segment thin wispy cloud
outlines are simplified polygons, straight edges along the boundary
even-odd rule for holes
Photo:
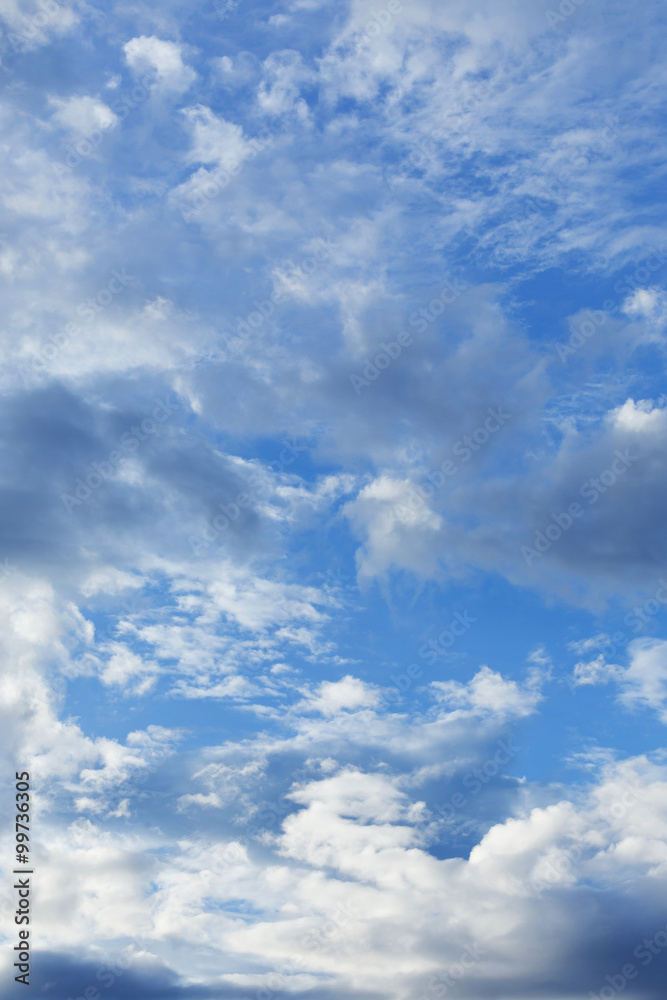
[[[0,422],[0,705],[4,803],[1,973],[9,989],[18,974],[42,996],[88,1000],[291,996],[396,1000],[661,997],[667,941],[663,899],[667,869],[667,721],[665,380],[667,248],[664,195],[664,6],[588,0],[458,4],[425,0],[164,3],[160,6],[14,0],[0,4],[0,67],[7,83],[0,101],[0,279],[3,289]],[[15,869],[32,860],[29,935],[20,935]]]

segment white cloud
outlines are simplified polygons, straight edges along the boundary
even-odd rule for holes
[[[74,133],[80,132],[87,135],[97,129],[109,130],[117,124],[119,120],[109,107],[97,98],[87,96],[71,97],[64,100],[56,98],[51,98],[51,103],[56,109],[52,117],[58,124]]]
[[[215,607],[244,627],[260,630],[291,621],[302,621],[316,624],[324,620],[324,612],[318,609],[317,605],[328,604],[332,599],[315,588],[273,581],[236,570],[230,565],[226,578],[213,581],[209,588],[211,599]]]
[[[643,332],[636,338],[639,343],[656,343],[664,347],[665,341],[665,332],[667,325],[667,295],[662,287],[638,288],[623,304],[623,312],[632,319],[640,321],[643,326]]]
[[[161,894],[160,905],[174,932],[178,904],[183,913],[179,926],[202,908],[204,892],[211,899],[240,894],[252,905],[262,898],[263,919],[231,928],[212,908],[197,929],[200,935],[224,934],[227,952],[264,955],[263,968],[285,970],[290,985],[296,972],[331,977],[331,985],[340,991],[375,990],[394,998],[425,991],[435,975],[456,963],[467,946],[475,957],[459,986],[463,996],[476,997],[490,978],[507,995],[529,994],[531,981],[546,970],[561,985],[554,995],[568,995],[570,938],[573,928],[578,941],[592,941],[590,920],[581,912],[582,897],[595,908],[590,883],[606,885],[608,899],[626,891],[628,877],[665,879],[666,802],[664,770],[640,759],[619,764],[608,763],[591,788],[589,804],[583,795],[534,808],[491,827],[466,860],[462,858],[436,859],[422,849],[419,830],[420,804],[410,802],[389,776],[350,770],[302,786],[291,795],[302,808],[285,820],[275,847],[294,862],[288,870],[277,860],[254,872],[244,857],[227,863],[223,847],[208,863],[207,887],[175,874]],[[205,845],[189,845],[188,867],[197,863],[196,850],[207,856]]]
[[[632,398],[628,398],[625,403],[611,411],[608,418],[616,429],[636,435],[667,432],[667,408],[657,406],[650,400],[639,400],[635,402]]]
[[[333,682],[323,681],[312,695],[303,705],[312,711],[318,712],[325,716],[332,716],[343,710],[356,710],[362,708],[373,708],[377,703],[380,696],[378,690],[349,674],[338,681]]]
[[[38,5],[32,0],[3,0],[0,4],[0,19],[6,23],[9,29],[9,41],[14,52],[25,53],[49,44],[53,35],[60,35],[71,31],[80,21],[79,15],[72,4],[61,0],[43,0]]]
[[[357,539],[359,583],[378,578],[394,611],[393,572],[449,583],[474,568],[608,610],[610,597],[640,588],[663,557],[665,400],[651,400],[637,367],[604,379],[581,350],[571,368],[550,361],[539,308],[524,313],[526,276],[536,299],[553,273],[606,276],[655,237],[661,220],[635,208],[661,170],[665,152],[650,121],[661,109],[665,70],[647,47],[633,62],[635,31],[653,39],[657,2],[635,11],[615,3],[609,17],[585,3],[555,33],[548,29],[545,1],[403,2],[388,21],[374,0],[356,0],[340,11],[317,0],[294,0],[256,57],[253,17],[226,22],[223,57],[209,38],[189,46],[191,24],[171,8],[138,9],[124,53],[133,76],[155,70],[163,97],[182,98],[171,114],[159,99],[129,118],[106,151],[59,174],[67,133],[112,128],[117,118],[97,94],[116,69],[98,58],[98,22],[86,16],[71,49],[70,74],[47,85],[53,117],[39,121],[31,58],[10,60],[17,75],[2,114],[0,271],[8,279],[2,323],[5,551],[44,569],[5,580],[0,589],[0,745],[5,763],[34,770],[41,882],[35,932],[44,949],[99,964],[126,953],[165,995],[203,989],[221,996],[303,993],[404,998],[444,995],[442,974],[479,944],[480,953],[457,986],[462,1000],[486,996],[529,997],[547,981],[557,1000],[597,986],[582,979],[582,966],[600,954],[600,926],[614,956],[624,953],[611,931],[621,927],[632,952],[663,895],[667,870],[667,779],[662,752],[636,760],[591,759],[583,782],[521,779],[522,757],[499,766],[494,744],[540,709],[552,736],[559,722],[542,692],[548,671],[540,659],[526,681],[460,656],[387,702],[403,647],[388,634],[378,650],[359,641],[355,616],[376,613],[373,596],[323,582],[335,556],[349,573],[351,527]],[[623,705],[667,716],[667,658],[663,639],[631,643],[627,668],[605,662],[589,640],[578,647],[575,684],[615,683]],[[71,515],[59,508],[59,490],[101,461],[164,386],[190,402]],[[531,568],[518,552],[627,448],[639,458]],[[596,346],[656,345],[664,332],[664,295],[657,285],[620,293],[627,320],[611,320]],[[461,462],[455,478],[420,501],[414,493],[503,400],[513,415],[506,428]],[[477,274],[495,267],[494,283],[476,287],[420,330],[419,314],[461,261]],[[121,266],[137,276],[119,298],[61,347],[63,329]],[[409,328],[414,342],[358,397],[349,382],[384,341]],[[227,339],[275,288],[288,294],[255,338],[234,354]],[[182,732],[150,723],[174,715],[174,697],[201,726],[188,750],[171,761]],[[265,487],[224,529],[212,527],[255,473]],[[45,43],[76,18],[61,2],[25,50]],[[23,385],[15,367],[46,347],[51,359]],[[16,29],[35,7],[5,0],[1,16]],[[280,456],[285,433],[307,442],[287,469]],[[90,689],[109,702],[95,722],[79,693]],[[303,266],[326,235],[334,249],[314,272]],[[196,192],[206,201],[194,220],[172,210]],[[287,127],[252,145],[263,121],[275,114]],[[142,729],[118,735],[119,712],[140,713]],[[437,588],[429,582],[414,607],[417,624]],[[309,46],[290,50],[306,10]],[[234,172],[226,195],[213,184],[220,170]],[[206,532],[208,542],[195,557],[189,540]],[[489,644],[490,620],[474,639]]]
[[[630,665],[620,678],[622,690],[620,697],[621,702],[631,708],[649,708],[657,712],[663,722],[667,723],[667,641],[663,640],[643,638],[634,640],[629,644]]]
[[[369,536],[357,558],[360,582],[384,573],[397,564],[418,573],[433,573],[437,564],[437,548],[434,544],[442,527],[442,519],[425,504],[415,504],[409,481],[395,479],[385,473],[363,488],[355,500],[346,505],[345,512],[357,532]]]
[[[130,39],[123,47],[127,63],[137,75],[150,69],[157,72],[161,88],[166,91],[181,93],[187,90],[196,79],[196,73],[183,62],[182,48],[179,44],[152,36],[144,35]]]
[[[504,679],[501,675],[484,665],[466,685],[456,681],[432,682],[431,687],[436,693],[440,701],[452,709],[468,711],[474,713],[495,715],[501,718],[517,718],[533,713],[543,697],[540,688],[541,682],[539,673],[534,673],[522,688],[515,681]]]
[[[607,663],[603,654],[599,654],[595,659],[587,662],[579,662],[575,665],[573,673],[573,682],[575,686],[580,686],[600,684],[605,684],[621,676],[623,672],[622,668],[616,665]]]
[[[615,683],[619,686],[618,701],[630,710],[649,709],[657,713],[662,721],[667,723],[667,640],[646,637],[632,640],[627,646],[629,666],[625,667],[607,662],[605,655],[601,652],[593,661],[576,663],[573,673],[573,682],[575,686]]]
[[[299,52],[291,50],[272,53],[263,63],[263,76],[258,92],[258,103],[265,114],[279,115],[294,111],[303,119],[308,113],[307,104],[299,97],[302,84],[313,82],[313,73],[306,66]]]
[[[132,651],[125,645],[118,643],[112,643],[107,650],[111,653],[100,674],[102,683],[108,686],[118,686],[123,688],[127,693],[132,692],[138,695],[145,694],[155,685],[159,668],[155,661],[147,660]]]
[[[137,574],[120,570],[113,566],[110,566],[93,571],[81,586],[81,594],[87,598],[101,593],[113,595],[129,590],[138,590],[145,582],[145,578]]]
[[[60,829],[41,816],[42,895],[37,928],[50,950],[79,948],[82,956],[99,961],[100,948],[116,954],[133,935],[146,942],[145,950],[185,976],[196,952],[202,977],[225,983],[238,980],[219,972],[223,952],[232,969],[251,958],[255,972],[245,971],[244,988],[276,987],[275,975],[285,973],[284,989],[324,980],[337,992],[376,991],[395,999],[426,990],[432,978],[458,961],[465,948],[477,951],[461,984],[462,996],[474,997],[491,973],[510,996],[528,990],[537,971],[563,976],[572,928],[583,943],[591,941],[588,911],[582,915],[582,894],[594,905],[590,886],[602,886],[608,899],[649,877],[655,886],[667,877],[667,779],[664,766],[644,759],[616,762],[607,755],[591,760],[591,781],[579,788],[522,786],[506,819],[490,823],[466,856],[439,858],[429,850],[439,829],[434,820],[439,796],[450,800],[452,791],[433,791],[423,761],[453,764],[460,774],[489,750],[473,749],[486,725],[485,741],[512,720],[534,711],[539,698],[537,670],[523,686],[483,667],[467,684],[438,683],[447,712],[425,717],[395,714],[390,721],[371,708],[375,690],[352,676],[315,686],[310,697],[292,709],[293,737],[271,739],[261,735],[202,750],[192,758],[192,774],[176,785],[179,811],[198,816],[213,809],[221,824],[240,814],[236,833],[185,839],[157,829],[114,831],[102,823],[127,823],[137,808],[132,782],[168,763],[181,733],[157,725],[129,733],[125,740],[88,739],[72,724],[63,725],[33,707],[26,719],[29,752],[22,757],[62,806],[65,791],[75,808],[95,817]],[[32,604],[44,603],[44,628],[33,625],[11,616],[12,597],[0,590],[10,613],[3,641],[14,635],[21,648],[52,649],[59,631],[47,614],[55,595],[32,584]],[[638,643],[636,672],[644,698],[661,698],[660,665],[650,658],[654,648]],[[15,699],[5,684],[3,700],[11,714],[25,700],[31,675],[25,669]],[[265,824],[274,804],[274,820],[254,846],[241,842],[250,823]],[[55,905],[65,899],[79,916],[65,925],[54,919]],[[359,747],[375,740],[374,761],[359,762]],[[276,803],[275,774],[287,794]],[[291,761],[282,778],[277,762]],[[476,798],[464,784],[467,800]]]
[[[249,147],[243,136],[243,128],[216,116],[207,106],[199,105],[182,110],[192,135],[192,147],[187,157],[190,163],[216,164],[226,169],[234,170],[245,160],[249,153]]]

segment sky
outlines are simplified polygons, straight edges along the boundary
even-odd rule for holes
[[[665,4],[590,0],[283,0],[95,1],[0,0],[0,282],[0,507],[1,974],[7,996],[21,996],[25,983],[15,982],[14,772],[30,772],[31,988],[43,1000],[552,1000],[660,1000],[667,961],[667,537],[664,516],[667,494],[667,273]]]

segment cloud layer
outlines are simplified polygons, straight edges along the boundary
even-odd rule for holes
[[[35,885],[32,980],[44,997],[128,998],[418,998],[660,998],[667,941],[663,902],[667,864],[665,532],[667,405],[664,382],[667,251],[662,190],[665,15],[661,4],[509,2],[294,2],[111,5],[13,0],[0,5],[0,59],[9,83],[0,102],[6,140],[0,149],[1,410],[0,415],[0,713],[5,792],[16,769],[31,771]],[[3,975],[11,980],[15,900],[3,894]],[[15,826],[1,826],[6,879]]]

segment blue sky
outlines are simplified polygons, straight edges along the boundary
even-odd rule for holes
[[[80,0],[0,0],[2,335],[0,581],[3,788],[11,796],[13,771],[29,769],[33,785],[33,985],[44,998],[303,1000],[474,1000],[659,999],[665,974],[667,842],[667,539],[667,462],[664,5],[592,0],[325,3],[313,0],[98,5]],[[3,975],[11,983],[14,900],[3,894]],[[14,829],[2,824],[7,887]]]

